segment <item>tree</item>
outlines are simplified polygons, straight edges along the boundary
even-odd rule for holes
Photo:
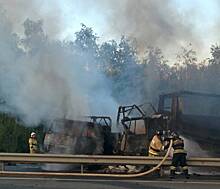
[[[119,56],[118,45],[116,41],[112,40],[113,41],[105,42],[100,46],[99,51],[99,68],[109,77],[113,77],[120,74],[121,66],[120,68],[119,60]]]
[[[219,78],[220,72],[220,46],[218,45],[212,45],[211,48],[211,53],[212,57],[209,60],[209,65],[208,65],[206,70],[205,71],[205,75],[207,87],[209,91],[213,91],[215,93],[220,93],[220,76]]]
[[[0,152],[17,153],[22,153],[26,152],[27,153],[29,152],[28,139],[30,136],[31,131],[36,131],[38,138],[39,143],[42,144],[43,136],[43,127],[41,126],[35,127],[37,128],[32,128],[25,126],[18,121],[14,116],[8,114],[2,113],[0,115]]]
[[[93,29],[83,24],[81,24],[82,26],[80,30],[80,31],[75,33],[76,38],[74,42],[76,47],[80,49],[83,52],[88,52],[96,54],[97,52],[98,46],[96,42],[97,42],[97,38],[98,38],[96,34],[94,34]]]
[[[43,48],[47,40],[47,36],[45,35],[42,26],[43,28],[43,21],[41,20],[35,21],[29,20],[31,19],[26,19],[24,23],[23,22],[25,38],[23,39],[22,39],[21,43],[24,47],[26,51],[31,52],[29,53],[34,54]]]
[[[196,51],[194,50],[193,49],[191,44],[190,44],[186,47],[181,47],[181,51],[177,54],[177,62],[174,64],[173,69],[175,75],[178,80],[175,81],[173,80],[178,91],[179,90],[193,90],[196,85],[198,86],[199,79],[202,79],[200,78],[199,69],[199,65],[197,61]]]
[[[158,95],[163,91],[165,91],[169,89],[168,84],[166,84],[167,80],[169,76],[169,68],[166,63],[168,62],[165,60],[163,55],[161,49],[152,47],[148,47],[146,51],[145,56],[142,63],[144,72],[143,83],[143,92],[145,97],[148,101],[153,102],[156,104]]]
[[[120,41],[118,45],[114,44],[114,52],[111,54],[113,55],[111,61],[112,59],[111,66],[114,71],[112,77],[113,87],[112,92],[113,90],[113,95],[117,100],[120,103],[136,103],[140,102],[141,97],[141,92],[139,91],[140,87],[140,77],[141,73],[140,66],[137,59],[136,48],[132,46],[130,41],[126,38],[123,36]]]
[[[80,31],[75,33],[76,38],[74,42],[72,44],[72,48],[81,61],[85,66],[86,68],[92,70],[90,69],[96,68],[97,64],[98,52],[97,38],[98,38],[96,34],[94,33],[92,28],[86,26],[83,23]]]

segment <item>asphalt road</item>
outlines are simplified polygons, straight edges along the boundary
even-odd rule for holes
[[[186,179],[182,176],[178,175],[176,179],[170,180],[167,175],[161,178],[150,176],[142,178],[122,180],[101,178],[96,179],[94,178],[77,177],[72,178],[68,177],[61,177],[57,178],[53,177],[41,178],[23,177],[0,177],[0,189],[71,189],[132,189],[185,189],[220,189],[220,176],[214,175],[201,175],[193,174],[190,179]],[[19,164],[15,166],[6,166],[4,170],[13,171],[32,171],[36,172],[41,171],[39,165],[31,165]]]
[[[200,180],[202,179],[197,180],[193,179],[187,180],[183,179],[169,180],[123,180],[99,179],[79,179],[81,178],[73,179],[68,179],[46,178],[27,178],[5,177],[0,177],[0,189],[146,189],[203,189],[220,189],[220,180]]]

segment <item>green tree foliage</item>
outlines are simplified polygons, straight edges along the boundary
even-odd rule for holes
[[[20,123],[19,122],[15,117],[1,112],[0,117],[0,152],[17,153],[28,153],[29,151],[28,140],[32,131],[35,131],[37,134],[39,142],[42,143],[43,135],[43,128],[44,127],[40,126],[36,128],[32,128],[26,127]]]
[[[42,48],[46,42],[47,40],[47,38],[43,31],[43,21],[41,20],[35,21],[29,20],[31,19],[26,19],[24,23],[23,22],[25,38],[21,40],[20,44],[23,45],[24,48],[32,54],[34,54],[38,51],[42,49],[39,48]]]
[[[217,93],[220,93],[220,46],[218,45],[213,45],[211,48],[211,53],[212,57],[209,60],[209,64],[205,70],[204,69],[206,79],[205,81],[207,84],[207,89],[213,91]]]
[[[121,66],[119,60],[119,56],[118,45],[116,41],[113,40],[109,42],[105,42],[100,46],[99,53],[99,67],[101,71],[105,73],[108,77],[113,77],[120,74]]]
[[[94,33],[92,29],[92,28],[87,27],[86,25],[82,24],[81,30],[80,31],[75,33],[76,38],[74,42],[74,43],[81,53],[82,52],[89,52],[93,54],[93,55],[96,54],[98,49],[97,40],[98,37]]]
[[[99,68],[107,77],[111,81],[112,85],[110,86],[112,91],[112,95],[118,102],[123,103],[134,102],[134,96],[140,95],[132,89],[139,84],[135,84],[141,80],[138,80],[139,74],[135,74],[135,72],[138,73],[140,69],[139,70],[140,65],[137,64],[136,48],[132,46],[131,42],[127,38],[123,36],[118,43],[114,40],[102,43],[99,48],[98,55]],[[126,102],[123,100],[126,99]]]
[[[161,49],[152,47],[148,47],[146,51],[145,56],[142,63],[144,72],[143,76],[144,80],[143,84],[144,96],[148,101],[153,102],[157,100],[155,97],[157,94],[167,90],[169,88],[167,82],[168,77],[170,73],[169,72],[169,68],[167,64],[166,63],[167,61],[165,60],[163,55]]]

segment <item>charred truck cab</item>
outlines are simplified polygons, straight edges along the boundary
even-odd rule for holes
[[[155,112],[152,116],[147,116],[143,109],[141,107],[142,105],[138,106],[136,105],[133,105],[129,106],[120,106],[118,110],[117,123],[117,125],[122,125],[123,129],[122,128],[123,132],[120,135],[118,139],[117,152],[117,154],[124,155],[144,155],[144,156],[148,155],[148,150],[150,142],[155,133],[156,130],[167,130],[167,116],[164,116]]]

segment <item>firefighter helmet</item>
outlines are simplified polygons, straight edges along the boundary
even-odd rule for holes
[[[156,133],[156,135],[161,135],[159,136],[163,135],[163,131],[159,130],[157,130]]]
[[[37,133],[33,132],[31,133],[31,137],[35,136],[36,134]]]
[[[172,132],[171,136],[174,138],[179,138],[179,134],[176,132]]]

